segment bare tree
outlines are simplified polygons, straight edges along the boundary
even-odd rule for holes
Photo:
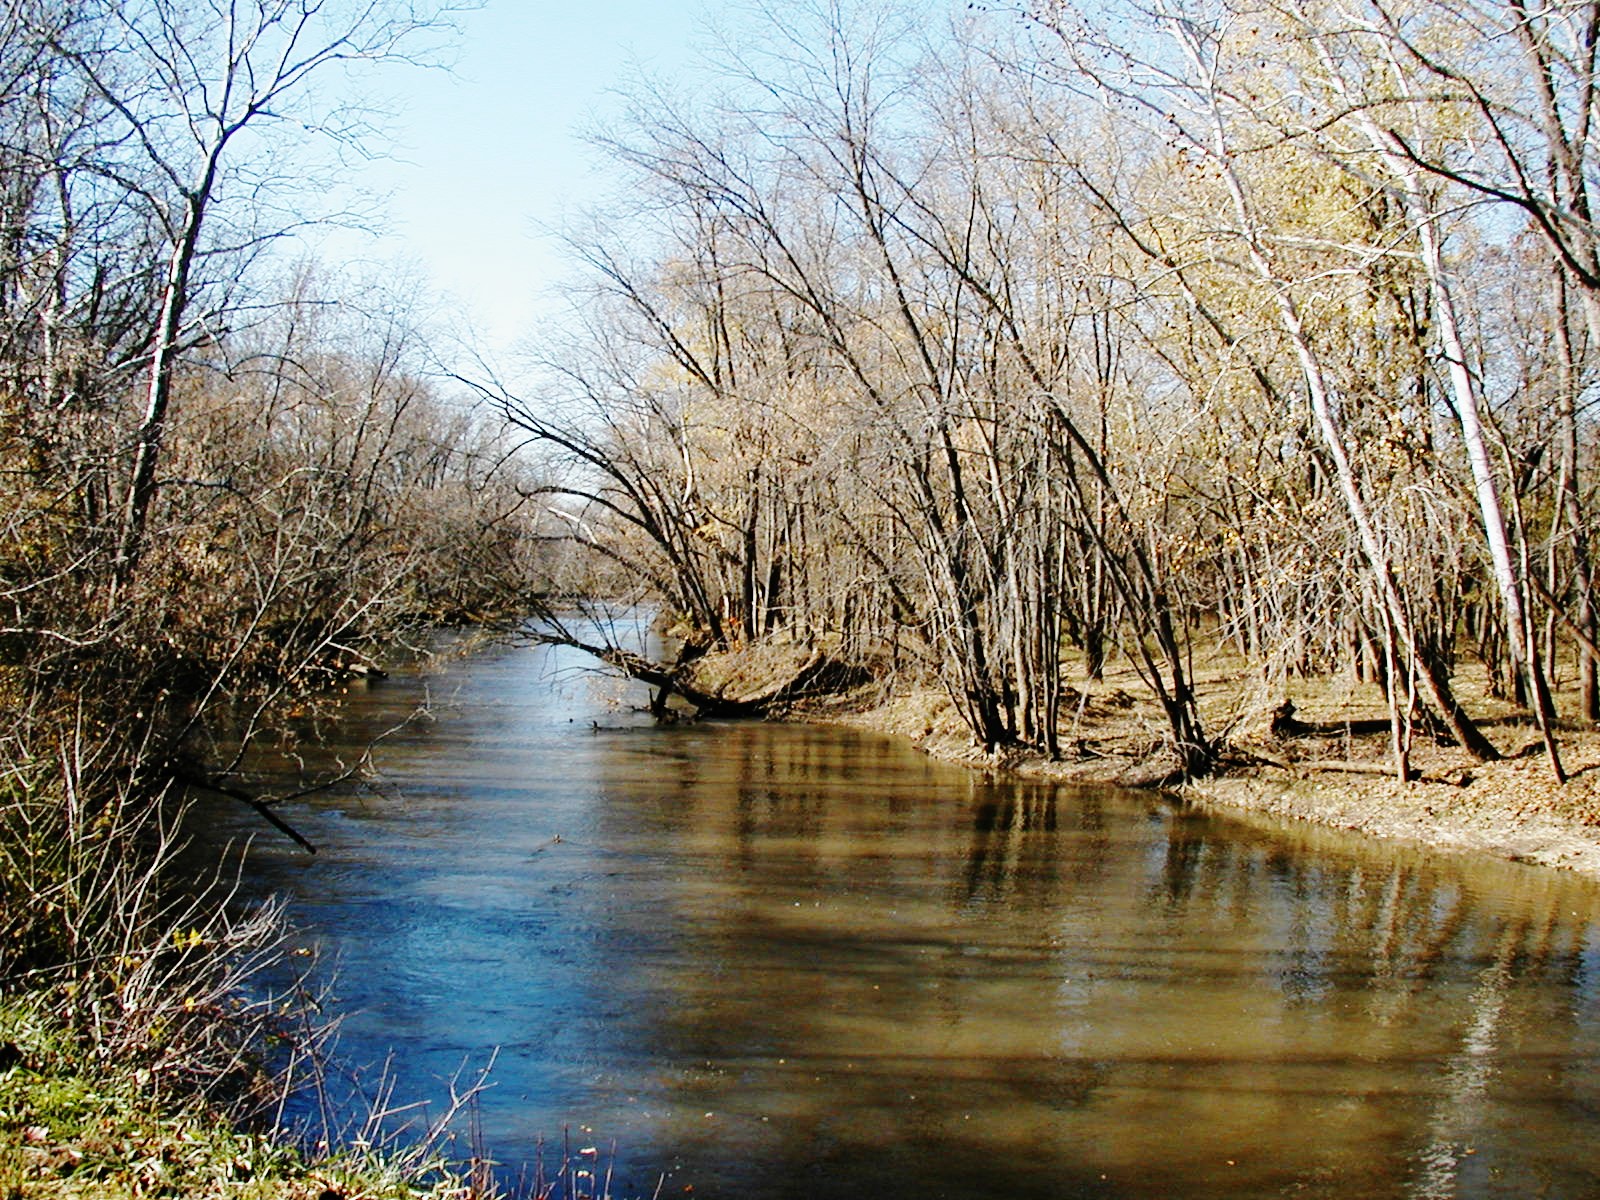
[[[1457,702],[1445,666],[1426,652],[1406,596],[1402,593],[1390,547],[1382,537],[1354,459],[1325,360],[1307,323],[1304,299],[1329,274],[1323,264],[1312,262],[1309,275],[1299,276],[1294,265],[1301,253],[1297,231],[1273,227],[1273,210],[1259,195],[1265,174],[1245,175],[1246,162],[1271,162],[1281,141],[1274,129],[1254,115],[1263,100],[1237,73],[1254,67],[1257,30],[1229,11],[1194,16],[1175,6],[1130,9],[1134,17],[1163,32],[1172,53],[1134,54],[1103,30],[1069,28],[1045,12],[1039,15],[1065,43],[1070,39],[1083,75],[1149,117],[1199,163],[1217,186],[1216,198],[1231,220],[1219,236],[1232,246],[1209,260],[1226,265],[1236,253],[1245,279],[1261,289],[1263,307],[1274,319],[1297,366],[1320,440],[1384,610],[1385,627],[1394,630],[1412,676],[1422,684],[1436,713],[1466,749],[1483,759],[1499,754]]]
[[[155,312],[143,348],[146,385],[121,512],[116,561],[119,579],[131,572],[141,552],[171,404],[176,363],[185,346],[219,335],[228,289],[214,290],[203,304],[197,268],[210,259],[249,254],[289,228],[271,221],[281,182],[272,163],[272,148],[310,132],[346,144],[370,132],[365,115],[355,106],[323,108],[310,87],[315,79],[351,65],[423,61],[453,10],[447,3],[428,9],[382,0],[324,3],[317,0],[140,0],[97,6],[91,38],[66,38],[44,29],[47,50],[69,66],[104,107],[120,153],[96,164],[101,174],[147,205],[164,241]],[[254,141],[247,156],[234,153],[248,133]],[[225,276],[220,271],[206,282],[217,288]]]

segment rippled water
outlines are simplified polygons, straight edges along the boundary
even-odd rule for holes
[[[257,835],[252,886],[287,894],[294,919],[338,970],[345,1056],[373,1065],[392,1052],[399,1096],[439,1099],[451,1074],[499,1054],[481,1113],[485,1138],[512,1178],[542,1138],[616,1146],[617,1195],[694,1197],[1600,1197],[1600,908],[1595,887],[1547,871],[1202,816],[1155,796],[993,779],[935,763],[897,742],[839,729],[748,724],[652,727],[560,652],[502,646],[431,670],[353,689],[332,754],[351,755],[425,699],[431,714],[377,745],[382,793],[343,788],[298,803],[290,815],[321,851],[312,859],[266,830]],[[226,831],[251,829],[249,814],[218,807],[213,820]]]

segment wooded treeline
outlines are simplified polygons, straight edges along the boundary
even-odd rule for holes
[[[1192,686],[1196,646],[1229,643],[1265,673],[1353,671],[1386,687],[1402,775],[1414,728],[1456,739],[1483,759],[1498,752],[1451,690],[1459,671],[1481,664],[1495,693],[1521,701],[1541,724],[1558,775],[1557,721],[1600,718],[1596,681],[1594,381],[1600,337],[1600,239],[1592,214],[1600,2],[1527,6],[1521,0],[1056,4],[987,12],[820,1],[772,7],[754,35],[726,42],[704,78],[636,89],[631,113],[598,141],[629,173],[623,201],[571,241],[590,281],[569,343],[549,350],[550,391],[501,403],[563,473],[546,509],[564,526],[570,587],[661,596],[708,648],[785,635],[854,663],[938,677],[979,743],[1060,752],[1065,653],[1090,678],[1115,654],[1134,663],[1166,713],[1170,746],[1191,774],[1215,764],[1222,730],[1205,727]],[[1579,701],[1557,714],[1550,680],[1577,676]]]
[[[113,738],[140,751],[111,757],[158,788],[176,769],[201,712],[222,702],[253,706],[331,678],[408,621],[502,609],[526,588],[525,506],[501,433],[430,383],[411,298],[402,285],[296,264],[270,249],[307,222],[339,217],[314,208],[334,156],[371,143],[370,113],[322,101],[312,76],[427,56],[448,15],[407,5],[165,0],[20,0],[0,8],[0,658],[9,760],[24,762],[62,750],[64,740]]]
[[[412,627],[513,611],[530,586],[529,482],[500,423],[439,388],[405,280],[318,269],[281,247],[309,223],[352,217],[325,209],[340,155],[381,152],[369,113],[345,101],[363,70],[425,62],[449,32],[449,7],[380,0],[16,0],[0,5],[0,1002],[21,996],[83,1037],[97,1059],[133,1063],[156,1090],[173,1080],[184,1097],[256,1068],[274,1004],[248,1005],[236,989],[280,927],[272,913],[248,921],[174,865],[178,803],[198,785],[246,802],[290,832],[274,801],[242,785],[237,768],[253,739],[305,727],[316,700]]]

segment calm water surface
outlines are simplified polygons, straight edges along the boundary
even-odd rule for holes
[[[429,715],[377,745],[382,790],[341,789],[296,803],[291,816],[321,852],[310,858],[266,830],[255,839],[253,887],[282,893],[321,962],[336,961],[345,1057],[374,1065],[393,1052],[398,1096],[438,1101],[456,1071],[498,1058],[482,1108],[484,1136],[512,1177],[542,1137],[617,1146],[617,1194],[667,1197],[1592,1197],[1600,1194],[1600,905],[1595,888],[1550,872],[1204,817],[1153,796],[992,779],[935,763],[897,742],[837,729],[738,724],[653,728],[560,652],[504,647],[353,690],[332,753],[350,756],[425,700]],[[248,814],[219,807],[216,820],[235,831],[253,831]]]

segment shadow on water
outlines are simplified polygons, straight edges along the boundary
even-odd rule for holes
[[[354,694],[332,754],[348,756],[427,693],[433,712],[378,748],[384,795],[345,789],[307,800],[296,821],[323,851],[315,860],[258,838],[253,886],[286,893],[300,926],[338,962],[346,1056],[377,1063],[393,1048],[401,1095],[436,1095],[458,1066],[500,1054],[481,1116],[490,1146],[512,1165],[566,1126],[619,1149],[619,1194],[668,1195],[785,1197],[1172,1196],[1451,1197],[1600,1194],[1593,1139],[1600,1113],[1600,945],[1595,888],[1571,878],[1491,861],[1440,859],[1326,833],[1211,819],[1154,796],[983,777],[934,763],[899,744],[839,729],[750,725],[648,726],[606,685],[541,650],[502,648]],[[241,817],[219,808],[217,830],[239,832]]]

